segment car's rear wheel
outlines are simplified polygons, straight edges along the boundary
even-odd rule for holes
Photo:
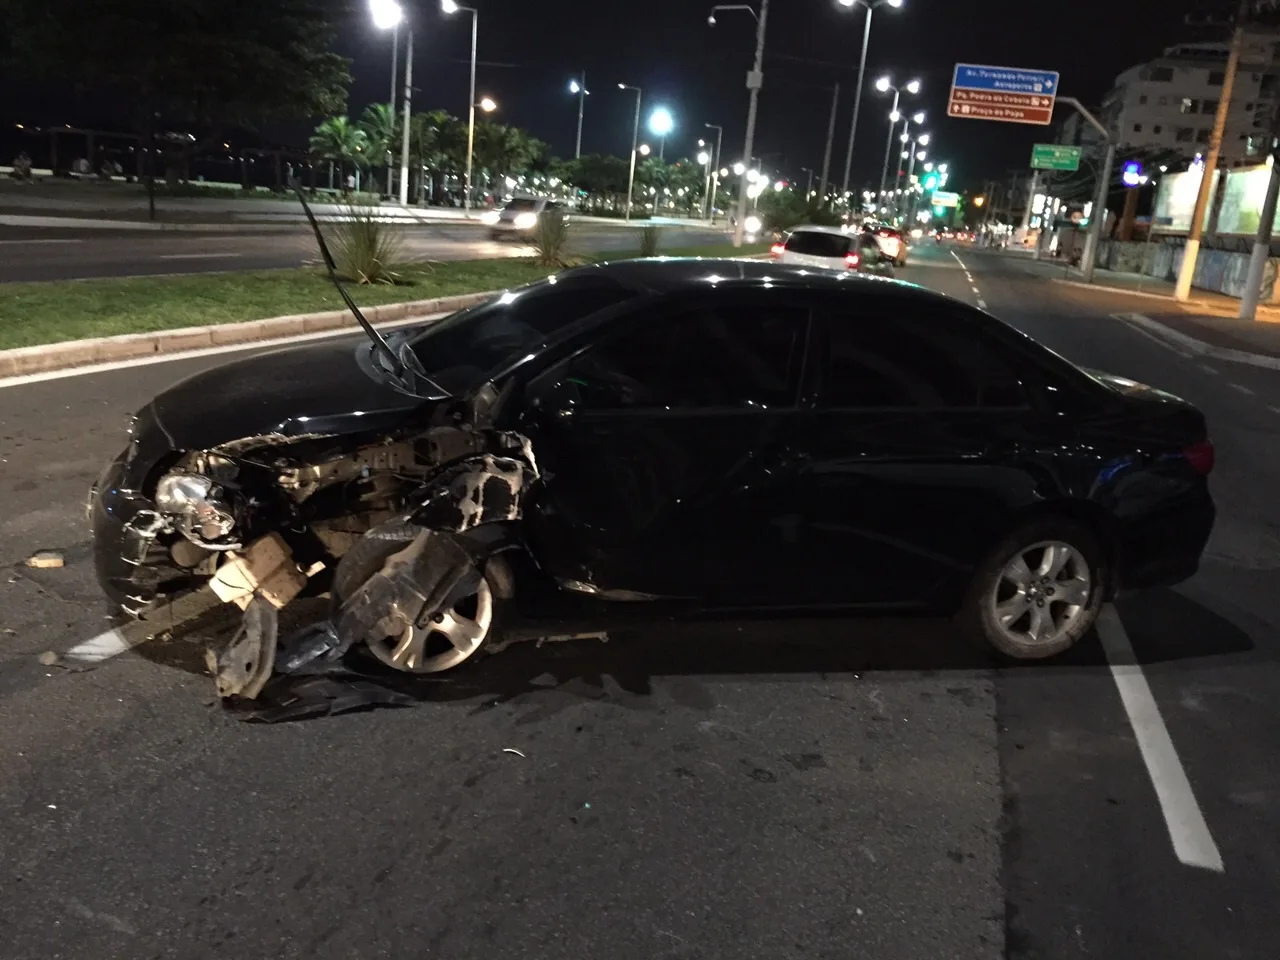
[[[1097,538],[1084,526],[1066,519],[1044,518],[1021,526],[991,551],[976,572],[958,618],[958,625],[969,638],[1014,659],[1041,659],[1061,653],[1079,641],[1095,623],[1105,592],[1102,551]]]
[[[509,573],[500,558],[490,558],[475,590],[432,618],[409,626],[401,633],[365,641],[370,654],[385,665],[404,672],[416,674],[435,674],[455,669],[480,657],[491,640],[499,635],[505,601],[511,596]],[[343,559],[335,576],[332,594],[333,610],[339,610],[351,594],[382,569],[388,560],[407,546],[407,542],[367,539],[359,541]]]

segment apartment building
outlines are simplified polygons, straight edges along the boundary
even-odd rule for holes
[[[1122,72],[1103,101],[1100,120],[1119,133],[1119,149],[1170,150],[1191,158],[1207,149],[1222,89],[1230,45],[1225,42],[1186,43],[1167,48],[1160,57]],[[1280,33],[1247,34],[1221,148],[1222,166],[1256,162],[1266,154],[1273,115],[1280,100],[1280,65],[1275,62],[1280,49]],[[1059,143],[1095,144],[1097,132],[1074,113],[1061,124]]]

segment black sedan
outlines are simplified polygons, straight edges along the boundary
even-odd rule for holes
[[[97,568],[108,596],[135,614],[203,585],[245,610],[250,656],[220,670],[222,691],[252,696],[273,668],[275,611],[306,594],[331,596],[328,635],[336,652],[363,645],[387,665],[419,674],[443,671],[469,661],[503,632],[570,595],[639,615],[817,610],[954,614],[966,635],[1010,657],[1039,659],[1067,649],[1090,629],[1102,603],[1120,589],[1179,583],[1195,572],[1215,518],[1207,481],[1214,455],[1200,411],[1174,396],[1109,374],[1082,370],[996,319],[957,301],[896,281],[739,260],[628,261],[569,270],[434,323],[376,340],[349,338],[264,353],[201,373],[158,396],[135,420],[130,447],[104,472],[94,499]]]

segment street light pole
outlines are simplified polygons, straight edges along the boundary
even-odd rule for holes
[[[735,247],[741,247],[744,241],[748,194],[748,181],[746,177],[752,155],[759,93],[763,80],[762,66],[766,36],[769,0],[760,0],[760,9],[758,15],[754,8],[747,4],[721,5],[713,6],[708,22],[714,27],[716,10],[745,10],[757,19],[756,43],[753,67],[747,76],[746,84],[749,91],[749,105],[743,153],[745,167],[741,178],[733,243]]]
[[[394,124],[396,93],[398,74],[399,24],[398,21],[393,28],[393,45],[389,102],[388,100],[389,114],[392,119],[392,137],[394,132]],[[387,178],[387,188],[386,193],[388,198],[392,197],[393,185],[393,155],[391,145],[389,141],[386,152]]]
[[[705,123],[704,126],[709,129],[714,129],[718,132],[712,166],[712,181],[710,199],[708,206],[708,219],[714,221],[715,198],[718,193],[720,163],[721,165],[721,151],[723,130],[722,126]]]
[[[879,200],[883,203],[887,186],[887,174],[895,127],[899,115],[900,89],[893,86],[894,95],[893,106],[889,115],[890,119],[888,138],[886,144],[879,195]]]
[[[629,221],[631,217],[638,146],[638,134],[640,118],[642,92],[641,88],[619,83],[618,88],[624,90],[631,90],[635,92],[636,102],[633,129],[633,142],[630,161],[630,167],[625,215],[625,220]]]
[[[842,196],[848,194],[852,160],[860,109],[860,104],[874,8],[870,3],[865,3],[866,11],[864,30],[857,85],[855,91],[854,106],[842,183]]]
[[[828,130],[821,171],[819,206],[825,206],[828,179],[837,115],[840,84],[836,83],[833,88],[832,101],[829,116]]]
[[[471,44],[470,67],[468,135],[467,158],[465,174],[463,206],[465,211],[471,209],[473,168],[473,154],[475,127],[477,46],[478,34],[478,10],[460,5],[454,0],[441,0],[441,8],[444,13],[450,15],[460,12],[465,12],[471,15]]]
[[[402,206],[407,206],[408,202],[410,135],[413,53],[414,40],[412,27],[407,32],[408,38],[407,43],[403,105],[403,125],[401,151],[401,177],[399,187],[399,201]]]
[[[580,76],[578,94],[578,109],[577,128],[575,144],[575,159],[580,159],[581,155],[581,149],[583,125],[585,98],[587,94],[585,79],[585,70],[582,70]]]

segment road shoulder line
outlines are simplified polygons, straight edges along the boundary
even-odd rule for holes
[[[1120,618],[1113,605],[1109,604],[1100,611],[1096,631],[1110,665],[1111,672],[1157,797],[1178,860],[1183,864],[1222,873],[1225,869],[1220,853],[1213,839],[1141,667],[1138,663]]]

